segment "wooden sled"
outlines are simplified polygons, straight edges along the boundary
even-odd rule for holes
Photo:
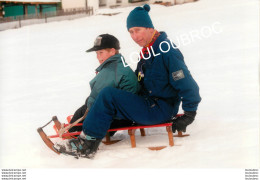
[[[149,125],[138,125],[126,127],[119,128],[109,129],[106,135],[105,140],[101,142],[107,145],[110,145],[118,142],[122,140],[112,140],[111,141],[109,132],[116,131],[127,130],[130,137],[131,143],[131,147],[134,148],[136,147],[135,133],[137,129],[139,129],[141,134],[141,136],[145,136],[145,130],[146,128],[165,127],[168,135],[169,145],[170,147],[174,146],[174,141],[173,137],[185,137],[190,135],[188,134],[183,134],[182,132],[178,132],[177,135],[173,135],[172,128],[172,123],[163,123],[165,124]],[[70,126],[68,125],[70,124],[62,124],[60,122],[55,115],[51,121],[46,124],[46,125],[37,129],[37,130],[45,144],[53,151],[58,154],[61,154],[53,148],[54,143],[49,139],[54,138],[58,138],[67,139],[76,138],[76,136],[80,135],[81,132],[64,133],[60,136],[59,131],[62,127]],[[43,130],[44,127],[45,127],[53,121],[54,122],[54,126],[53,127],[57,134],[53,135],[47,136]],[[147,147],[151,150],[160,150],[165,148],[168,146],[158,146],[154,147]],[[67,117],[67,119],[68,123],[70,123],[70,121],[72,117],[72,115],[71,115]],[[79,123],[74,126],[81,126],[84,124],[80,123]],[[176,115],[181,117],[181,114]]]

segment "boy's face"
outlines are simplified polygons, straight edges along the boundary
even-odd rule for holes
[[[154,29],[153,28],[137,27],[133,27],[129,29],[129,34],[130,32],[131,37],[139,46],[143,47],[149,44],[152,38],[154,31]]]
[[[113,49],[104,49],[96,51],[97,57],[98,60],[101,65],[104,61],[105,61],[110,57],[114,55],[115,55],[115,49],[111,48]]]

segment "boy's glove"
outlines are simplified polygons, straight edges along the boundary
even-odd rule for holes
[[[186,127],[194,121],[196,115],[196,111],[186,111],[183,113],[185,114],[173,120],[172,129],[173,133],[177,132],[175,131],[178,130],[176,131],[186,132]]]

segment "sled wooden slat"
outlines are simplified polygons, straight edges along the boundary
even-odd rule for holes
[[[157,151],[160,150],[161,150],[167,147],[168,146],[159,146],[155,147],[148,147],[148,149]]]

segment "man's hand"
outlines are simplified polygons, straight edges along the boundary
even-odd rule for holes
[[[173,120],[172,129],[173,133],[177,132],[175,131],[178,130],[176,131],[186,132],[186,127],[194,121],[196,115],[196,111],[185,111],[183,116],[177,117],[177,118]]]

